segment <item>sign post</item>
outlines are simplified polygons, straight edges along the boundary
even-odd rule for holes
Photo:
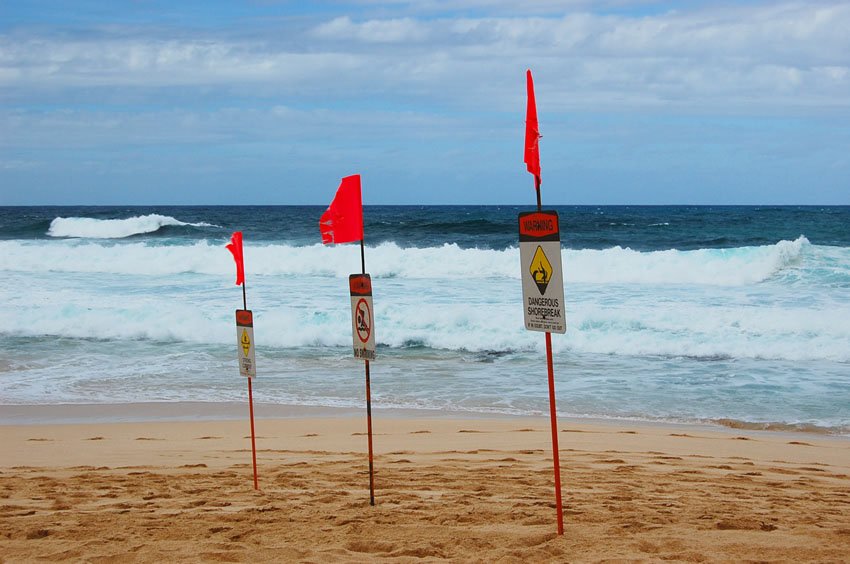
[[[558,214],[554,211],[543,211],[541,197],[541,174],[539,154],[539,131],[532,75],[531,70],[527,70],[527,107],[524,158],[528,171],[534,175],[538,211],[519,213],[519,233],[524,315],[526,329],[545,332],[550,412],[558,534],[564,535],[555,388],[551,338],[551,332],[566,333],[566,321]]]
[[[351,302],[353,346],[354,358],[364,359],[366,384],[367,420],[368,450],[370,498],[370,505],[374,505],[374,476],[372,432],[370,376],[370,361],[375,360],[375,338],[371,280],[370,275],[365,273],[359,274],[353,274],[349,276]],[[365,270],[365,261],[363,265]]]
[[[253,405],[252,390],[252,380],[256,375],[256,369],[252,311],[246,309],[236,310],[237,340],[240,374],[247,377],[248,383],[249,407],[251,432],[252,454],[254,477],[254,489],[258,489],[258,482]]]
[[[242,233],[237,231],[232,236],[231,241],[226,247],[232,254],[236,263],[237,271],[236,285],[242,285],[243,309],[236,311],[237,344],[239,367],[240,374],[248,378],[248,390],[251,436],[254,490],[258,489],[258,476],[256,456],[255,431],[252,390],[252,380],[256,375],[255,347],[254,342],[252,311],[247,309],[247,299],[244,272],[244,263],[242,239]]]
[[[558,216],[556,211],[520,212],[519,226],[520,256],[525,326],[527,330],[545,332],[553,456],[558,534],[563,535],[563,518],[558,439],[551,333],[566,333],[566,316],[564,308],[564,292]]]
[[[343,178],[335,196],[328,208],[321,216],[319,224],[323,244],[360,241],[361,274],[352,274],[349,279],[351,300],[353,345],[354,357],[364,361],[366,386],[370,504],[374,507],[374,482],[371,405],[370,360],[375,360],[375,342],[371,279],[365,269],[365,254],[361,186],[360,175],[353,175]]]

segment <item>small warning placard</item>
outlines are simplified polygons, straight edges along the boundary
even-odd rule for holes
[[[519,217],[519,238],[525,326],[529,330],[557,333],[566,333],[566,316],[564,306],[564,292],[558,214],[554,211],[520,212]]]
[[[371,280],[369,274],[353,274],[349,276],[352,318],[353,349],[355,358],[370,360],[375,360],[375,338]]]
[[[238,355],[240,374],[251,378],[256,376],[255,352],[253,328],[253,319],[251,310],[236,310],[237,341],[238,347]]]

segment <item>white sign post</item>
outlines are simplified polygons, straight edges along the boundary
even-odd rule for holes
[[[370,381],[370,361],[374,361],[376,355],[374,317],[371,280],[370,275],[365,273],[365,259],[363,259],[363,274],[353,274],[349,276],[352,319],[353,349],[355,358],[364,360],[366,383],[367,420],[370,492],[370,505],[374,505],[374,477],[372,435],[371,400]],[[361,259],[363,255],[364,243],[361,239]]]
[[[256,377],[255,349],[254,342],[252,310],[242,309],[244,310],[236,310],[237,338],[239,366],[240,374],[249,378]]]
[[[558,215],[554,210],[519,213],[519,239],[525,327],[529,330],[553,333],[566,333],[566,318]]]
[[[376,356],[373,303],[372,298],[372,289],[370,275],[366,274],[352,274],[349,279],[350,283],[350,289],[352,320],[353,350],[355,358],[374,361]]]

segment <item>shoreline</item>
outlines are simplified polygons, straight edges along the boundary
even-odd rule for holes
[[[23,425],[39,425],[135,423],[152,422],[233,421],[247,419],[248,408],[247,401],[219,402],[160,402],[69,404],[9,404],[0,406],[0,427]],[[727,419],[690,422],[609,417],[581,417],[558,415],[559,424],[566,423],[626,427],[657,427],[700,430],[710,432],[782,434],[850,440],[850,433],[844,429],[825,428],[810,424],[797,424],[750,422]],[[448,411],[432,409],[398,408],[373,407],[374,416],[396,419],[503,420],[548,418],[548,414],[534,415],[479,411]],[[340,407],[276,404],[255,402],[254,409],[256,420],[359,417],[365,414],[365,407]]]

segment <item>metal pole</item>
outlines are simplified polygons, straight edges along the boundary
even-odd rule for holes
[[[258,477],[256,457],[255,431],[252,392],[252,379],[249,375],[248,380],[249,408],[251,432],[252,453],[254,489],[258,491]],[[243,277],[242,287],[243,299],[243,309],[247,311],[246,284]]]
[[[537,205],[538,211],[542,211],[541,195],[541,191],[540,187],[541,183],[539,179],[535,176],[535,185],[536,189]]]
[[[559,454],[555,388],[551,339],[551,333],[545,332],[546,346],[550,408],[551,427],[553,450],[553,457],[558,531],[558,535],[563,535],[563,517]]]
[[[370,505],[375,506],[374,493],[374,477],[373,454],[372,431],[371,403],[370,380],[370,369],[369,360],[364,360],[365,365],[366,383],[367,418],[368,450],[369,472]]]
[[[370,366],[368,358],[364,360],[366,384],[367,420],[368,452],[369,470],[370,505],[375,506],[374,495],[374,474],[373,453],[372,430],[371,404],[370,375]],[[365,249],[364,241],[361,237],[360,243],[361,257],[361,266],[362,274],[366,274],[365,267]]]
[[[560,469],[558,437],[553,360],[551,340],[551,333],[546,331],[545,336],[550,407],[551,430],[552,436],[554,473],[557,517],[558,534],[563,536],[563,514]],[[542,211],[541,192],[540,186],[541,184],[540,178],[535,175],[535,183],[538,211]]]
[[[252,378],[248,376],[249,411],[250,415],[251,435],[252,453],[253,469],[254,489],[258,491],[258,476],[256,455],[255,432],[253,407],[252,390]]]

